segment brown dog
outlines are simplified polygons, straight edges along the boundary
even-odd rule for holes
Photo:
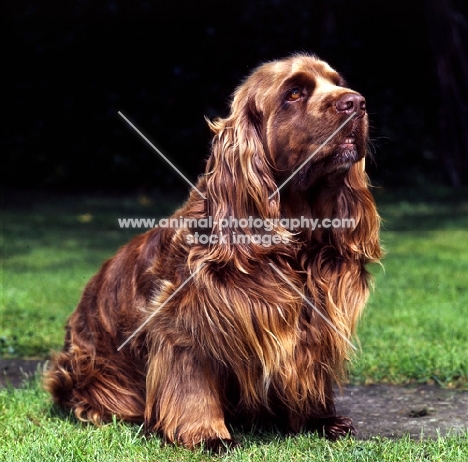
[[[364,97],[346,87],[342,77],[327,64],[313,56],[301,54],[259,66],[235,92],[229,117],[208,123],[215,134],[206,170],[184,206],[172,216],[191,220],[189,225],[173,228],[156,228],[132,240],[101,268],[86,287],[77,308],[68,321],[64,350],[54,356],[45,378],[45,385],[59,405],[72,409],[79,419],[97,423],[110,419],[113,414],[126,421],[144,422],[148,432],[159,432],[165,439],[191,448],[202,443],[215,448],[232,440],[225,421],[238,418],[244,422],[269,421],[282,422],[288,431],[317,429],[331,439],[354,431],[350,418],[335,416],[332,386],[342,378],[355,325],[368,296],[369,275],[365,264],[380,260],[379,219],[364,170],[368,139],[368,124]],[[352,227],[334,225],[352,223]]]

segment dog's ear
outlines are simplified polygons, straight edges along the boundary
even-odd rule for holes
[[[260,238],[253,239],[253,235],[260,236],[265,233],[265,229],[240,226],[236,220],[254,218],[267,222],[280,218],[279,197],[271,163],[267,156],[262,138],[263,126],[263,114],[256,104],[254,96],[248,94],[244,87],[240,87],[233,99],[230,115],[224,119],[219,118],[208,123],[213,133],[212,150],[207,166],[207,180],[206,184],[208,212],[213,218],[213,233],[219,236],[222,242],[212,249],[218,261],[232,260],[236,255],[246,260],[259,256],[267,250],[265,246],[259,242]],[[279,228],[268,232],[281,234],[280,239],[284,241],[286,230]],[[244,236],[242,240],[236,239],[240,235]]]

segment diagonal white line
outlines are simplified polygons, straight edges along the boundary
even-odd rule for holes
[[[277,189],[267,198],[270,199],[294,177],[302,168],[306,164],[311,160],[314,155],[328,143],[356,114],[358,112],[356,111],[350,115],[329,137],[307,158],[280,186],[278,186]]]
[[[120,345],[116,350],[119,351],[140,331],[159,311],[179,292],[198,272],[202,269],[205,264],[204,262],[195,272],[191,274],[189,278],[180,286],[177,289],[171,296],[167,298],[165,302],[156,310],[133,332],[131,336],[126,339],[125,342]]]
[[[206,199],[206,196],[192,183],[190,181],[169,159],[155,146],[149,140],[132,122],[119,111],[118,113],[137,133],[157,152],[176,172],[189,184],[198,192],[203,199]]]
[[[282,278],[286,282],[302,297],[304,301],[316,311],[339,335],[355,350],[358,350],[332,323],[299,291],[286,277],[281,271],[276,268],[276,266],[269,262],[270,265]]]

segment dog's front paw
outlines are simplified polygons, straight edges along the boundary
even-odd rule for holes
[[[184,428],[180,428],[173,437],[169,437],[166,433],[166,440],[189,449],[202,448],[207,451],[220,454],[237,445],[237,443],[232,437],[224,424],[217,425],[200,427],[192,426]]]
[[[222,454],[237,446],[238,446],[238,442],[230,437],[229,439],[223,438],[210,438],[212,439],[203,440],[200,446],[205,450],[211,453],[218,454]]]

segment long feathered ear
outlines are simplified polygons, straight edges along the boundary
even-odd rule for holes
[[[248,261],[257,258],[274,247],[274,243],[269,243],[267,238],[263,237],[267,233],[279,235],[281,242],[286,238],[287,231],[277,227],[273,230],[255,227],[253,219],[257,218],[257,224],[261,222],[266,223],[280,217],[279,202],[277,193],[270,200],[269,195],[274,194],[277,188],[272,171],[274,167],[273,162],[268,156],[262,139],[263,123],[261,110],[256,107],[253,94],[249,96],[244,84],[235,94],[230,115],[224,119],[220,118],[208,123],[214,134],[211,155],[208,161],[206,174],[207,206],[208,215],[213,218],[213,233],[218,236],[218,243],[211,248],[210,257],[220,262],[234,261],[241,270],[247,271]]]
[[[369,189],[370,185],[368,177],[365,171],[365,157],[350,169],[343,186],[338,196],[338,206],[337,211],[340,219],[351,219],[350,225],[355,224],[347,229],[339,229],[336,235],[342,251],[361,256],[370,261],[378,261],[383,257],[379,239],[380,219],[374,199]]]

